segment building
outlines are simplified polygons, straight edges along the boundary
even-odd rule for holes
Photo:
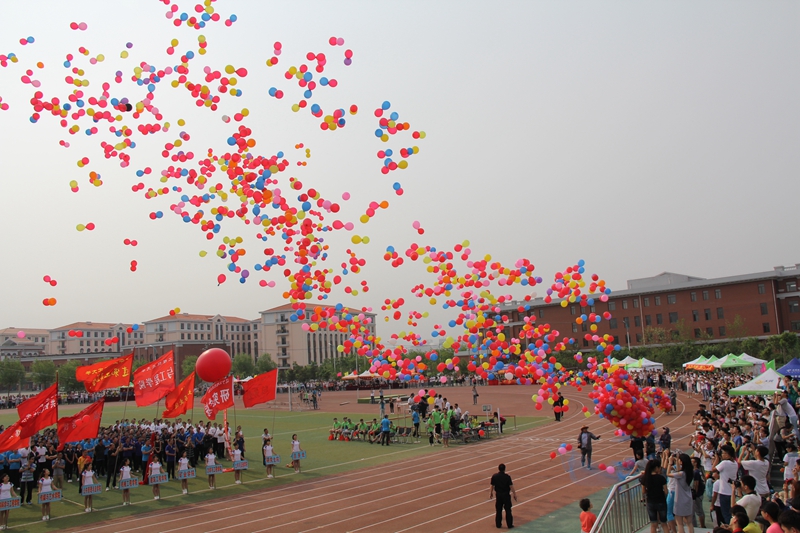
[[[143,327],[139,325],[138,330],[128,333],[128,329],[133,327],[133,324],[87,322],[77,322],[57,328],[49,330],[49,346],[46,353],[50,355],[81,354],[91,352],[106,352],[113,353],[128,350],[134,346],[144,343]],[[119,344],[107,344],[106,341],[115,337],[119,339]],[[70,336],[70,332],[82,332],[81,336],[76,335]]]
[[[292,304],[287,304],[262,311],[259,327],[261,334],[262,343],[258,354],[269,353],[281,368],[296,365],[302,366],[312,364],[320,364],[327,360],[338,356],[337,346],[342,344],[348,339],[349,335],[339,332],[321,331],[312,332],[303,330],[303,324],[311,323],[309,319],[291,321],[289,317],[293,314]],[[372,335],[375,335],[376,314],[372,313],[362,313],[372,321],[368,327]],[[333,309],[333,306],[314,305],[326,309]],[[338,311],[337,316],[341,317],[342,313]]]
[[[666,272],[649,278],[628,280],[626,290],[613,291],[606,303],[595,298],[595,305],[583,307],[576,303],[562,308],[560,300],[547,304],[541,297],[528,302],[511,302],[501,306],[501,314],[509,317],[507,325],[513,337],[519,337],[525,316],[536,316],[537,323],[548,323],[563,336],[575,338],[579,348],[592,348],[597,345],[585,336],[590,332],[586,320],[579,326],[574,320],[582,314],[611,312],[612,318],[598,323],[597,335],[611,334],[622,347],[632,347],[670,342],[673,338],[692,338],[705,342],[723,341],[733,337],[755,337],[762,338],[788,331],[800,334],[800,263],[790,267],[776,267],[771,271],[708,279]]]
[[[167,343],[184,343],[190,341],[224,343],[232,357],[239,354],[246,354],[251,356],[254,360],[258,354],[258,333],[257,328],[258,320],[249,320],[237,317],[214,315],[206,315],[182,313],[173,315],[168,315],[145,322],[145,344],[152,345]]]
[[[47,351],[49,335],[49,331],[42,329],[26,329],[10,327],[0,330],[0,360],[10,357],[31,357],[44,355]],[[21,338],[19,333],[23,333]]]

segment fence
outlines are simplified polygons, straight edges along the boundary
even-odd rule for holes
[[[643,495],[639,477],[635,476],[620,482],[612,487],[604,504],[597,516],[597,520],[590,533],[633,533],[640,530],[650,523],[645,504],[641,502]]]

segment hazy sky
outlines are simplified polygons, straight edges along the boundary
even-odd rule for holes
[[[209,147],[222,154],[237,123],[220,119],[248,107],[258,155],[284,151],[292,162],[305,160],[297,142],[312,150],[308,165],[281,174],[281,188],[289,199],[288,176],[294,176],[334,201],[351,192],[337,218],[356,222],[355,234],[370,236],[371,244],[352,246],[349,233],[331,236],[329,265],[338,270],[350,247],[369,262],[361,275],[344,278],[354,287],[366,278],[371,292],[350,298],[339,287],[326,302],[379,308],[384,298],[406,298],[405,310],[432,311],[432,318],[417,329],[424,336],[450,315],[410,295],[413,285],[434,282],[421,262],[394,269],[381,259],[388,244],[402,252],[412,242],[448,249],[467,238],[475,260],[488,253],[506,265],[527,256],[544,279],[581,258],[614,289],[624,289],[626,280],[670,271],[706,277],[761,271],[800,261],[796,238],[800,156],[800,4],[796,2],[468,2],[276,2],[221,0],[214,5],[223,18],[238,15],[231,28],[216,23],[200,31],[171,24],[162,1],[37,1],[5,2],[0,23],[0,54],[15,53],[21,61],[0,69],[0,98],[11,107],[0,113],[0,175],[4,228],[0,235],[0,326],[54,328],[74,321],[145,322],[179,306],[183,312],[257,317],[259,311],[281,304],[286,283],[277,270],[263,277],[252,268],[268,244],[255,240],[255,230],[238,220],[227,220],[219,236],[243,236],[251,279],[242,285],[232,276],[218,288],[216,278],[226,267],[197,226],[184,223],[168,209],[181,195],[174,193],[148,200],[131,185],[159,186],[156,176],[169,163],[159,152],[183,130],[193,137],[182,148],[202,158]],[[209,53],[191,63],[190,79],[201,81],[201,68],[247,67],[250,75],[238,81],[243,97],[224,97],[217,113],[197,108],[185,89],[159,83],[154,103],[173,126],[168,133],[132,138],[137,144],[128,169],[103,158],[100,141],[118,142],[103,121],[98,135],[69,134],[49,115],[30,123],[32,87],[19,81],[29,67],[47,97],[67,97],[65,55],[71,52],[91,83],[86,95],[99,95],[101,81],[112,81],[111,96],[138,101],[146,93],[128,80],[140,60],[161,68],[178,64],[180,52],[197,49],[197,35],[207,36]],[[338,88],[314,91],[325,112],[357,103],[360,112],[341,131],[323,132],[307,110],[294,114],[289,106],[301,96],[282,75],[290,65],[299,65],[310,50],[328,56],[327,76],[338,79]],[[376,138],[373,110],[385,101],[427,139],[414,141],[406,133],[386,144]],[[407,169],[381,175],[377,150],[416,145],[420,148]],[[364,226],[357,220],[372,200],[391,202]],[[284,45],[278,67],[266,67],[275,40]],[[92,67],[77,51],[80,45],[106,60]],[[404,322],[380,323],[380,335],[407,328]],[[104,184],[97,188],[89,184],[88,171],[100,172]],[[150,166],[155,171],[146,180],[135,177],[135,170]],[[267,96],[272,86],[287,92],[281,101]],[[76,232],[77,223],[96,223],[95,231]],[[344,49],[353,49],[353,65],[342,65]],[[173,37],[181,41],[174,56],[165,53]],[[70,31],[70,22],[87,22],[88,31]],[[328,45],[331,35],[345,38],[343,48]],[[119,57],[127,42],[134,43],[127,60]],[[123,70],[125,83],[113,84],[115,70]],[[278,282],[275,288],[258,287],[261,278]],[[399,198],[391,188],[397,180],[406,192]],[[48,296],[59,299],[55,308],[41,305]],[[529,294],[520,286],[496,293]],[[55,288],[41,281],[45,274],[59,281]],[[165,217],[153,222],[148,215],[160,209]],[[139,241],[137,248],[122,245],[125,237]],[[422,237],[411,226],[415,220],[426,230]],[[36,42],[22,47],[18,39],[30,36]],[[179,2],[182,11],[193,11],[194,3]],[[83,169],[75,163],[84,156],[92,161]],[[72,179],[79,181],[79,193],[69,191]],[[137,126],[128,113],[121,124]]]

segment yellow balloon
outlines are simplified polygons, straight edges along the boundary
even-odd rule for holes
[[[205,251],[200,251],[199,253],[200,257],[205,257],[207,254],[207,252]]]

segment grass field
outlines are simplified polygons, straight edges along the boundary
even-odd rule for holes
[[[83,512],[83,498],[79,495],[76,483],[66,484],[63,502],[51,505],[51,523],[42,523],[40,507],[36,504],[11,511],[9,525],[11,529],[38,532],[64,529],[111,519],[120,518],[189,503],[198,503],[316,477],[345,472],[363,467],[410,460],[439,448],[431,448],[424,439],[421,444],[399,444],[387,447],[361,442],[328,442],[328,432],[334,416],[348,416],[356,421],[369,415],[343,412],[338,413],[314,411],[296,412],[260,409],[237,409],[236,414],[230,409],[228,423],[242,425],[246,440],[246,457],[250,462],[250,469],[242,474],[242,485],[235,485],[233,472],[217,476],[217,491],[208,490],[204,469],[198,465],[198,477],[189,483],[190,495],[181,495],[180,482],[173,481],[161,486],[161,500],[154,501],[150,487],[142,486],[131,491],[132,506],[121,507],[121,492],[113,490],[94,497],[94,508],[103,512],[88,514]],[[276,467],[274,479],[266,480],[261,458],[261,434],[265,427],[270,429],[276,454],[283,456],[283,465]],[[309,457],[302,462],[303,474],[297,475],[284,465],[289,462],[291,435],[296,432],[303,448]],[[158,411],[155,406],[139,408],[129,403],[125,412],[125,418],[153,418]],[[124,405],[109,404],[104,408],[103,425],[109,425],[122,418]],[[519,429],[528,429],[547,422],[544,417],[518,417],[517,424]],[[0,411],[0,424],[9,425],[17,420],[16,411]],[[86,406],[59,406],[59,416],[72,415]],[[203,409],[195,409],[196,420],[203,418]],[[217,421],[222,422],[222,413],[217,416]],[[224,466],[230,466],[229,462],[223,461]],[[106,484],[102,477],[99,482]]]

